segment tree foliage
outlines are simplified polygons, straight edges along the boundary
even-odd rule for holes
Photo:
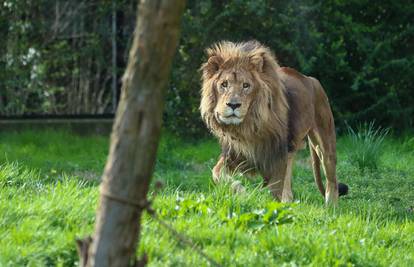
[[[38,1],[16,0],[12,1],[6,0],[1,9],[1,33],[5,40],[1,55],[2,77],[0,87],[0,114],[5,115],[34,114],[95,114],[111,112],[111,74],[112,70],[111,59],[111,15],[113,6],[111,1],[56,1],[42,0]],[[127,33],[120,32],[115,34],[125,41],[129,40],[134,18],[134,8],[129,8],[131,4],[117,0],[119,9],[126,9],[123,13],[132,18],[123,28]],[[126,58],[127,48],[120,56]]]
[[[282,65],[293,67],[307,75],[311,75],[319,79],[330,97],[338,127],[344,129],[345,122],[355,126],[361,121],[375,120],[377,124],[391,126],[397,129],[408,129],[413,127],[414,103],[413,81],[414,73],[414,27],[412,20],[414,13],[414,3],[408,0],[371,2],[367,0],[304,0],[282,1],[258,0],[234,0],[222,1],[204,0],[200,1],[189,1],[182,24],[183,30],[173,69],[170,87],[168,91],[164,121],[169,129],[184,134],[200,134],[206,132],[200,121],[198,112],[200,79],[198,69],[205,57],[204,48],[219,40],[239,41],[257,39],[273,49]],[[110,70],[110,27],[111,1],[68,1],[33,1],[13,0],[11,7],[2,8],[0,31],[7,41],[6,53],[1,50],[0,114],[40,113],[99,113],[111,111]],[[117,1],[118,28],[117,39],[119,54],[118,69],[123,69],[132,29],[133,15],[127,1]],[[66,13],[59,21],[61,25],[69,24],[66,29],[53,35],[57,19],[56,10],[58,4],[70,6],[69,10],[79,10]],[[74,32],[83,35],[75,39]],[[13,18],[4,20],[5,15]],[[30,60],[25,66],[24,60]]]

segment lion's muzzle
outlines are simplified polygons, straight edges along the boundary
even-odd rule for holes
[[[231,103],[226,103],[226,105],[230,107],[232,110],[233,108],[233,111],[240,107],[241,105],[241,103],[233,103],[229,102]]]

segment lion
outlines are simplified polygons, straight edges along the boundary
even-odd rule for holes
[[[222,152],[218,161],[212,170],[213,181],[217,183],[229,177],[225,173],[238,171],[251,174],[256,173],[260,174],[274,197],[283,202],[293,202],[293,197],[291,185],[292,167],[296,152],[305,147],[306,137],[309,144],[314,177],[318,188],[327,204],[337,204],[339,195],[347,194],[348,188],[345,184],[338,184],[336,174],[336,136],[333,116],[326,93],[318,80],[310,76],[306,76],[291,68],[280,66],[271,50],[257,41],[251,41],[238,43],[222,41],[207,49],[208,60],[201,65],[202,81],[200,110],[202,119],[210,131],[218,138]],[[326,177],[326,190],[324,187],[321,176],[321,163]],[[240,190],[244,190],[239,182],[232,182]]]

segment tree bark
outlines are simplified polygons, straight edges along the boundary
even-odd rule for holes
[[[142,210],[127,203],[146,203],[146,196],[153,171],[161,127],[164,91],[170,72],[170,68],[177,44],[181,19],[185,4],[185,0],[142,0],[138,8],[137,22],[132,46],[129,56],[128,65],[123,77],[122,93],[112,132],[110,150],[103,177],[100,200],[94,237],[89,249],[88,266],[129,266],[136,250],[137,239],[139,239],[140,221]]]

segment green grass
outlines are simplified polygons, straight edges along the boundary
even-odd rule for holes
[[[165,186],[156,196],[154,205],[160,217],[191,238],[210,256],[225,266],[414,266],[414,138],[408,137],[395,139],[387,138],[382,143],[383,154],[378,160],[378,169],[363,174],[349,158],[347,147],[351,146],[349,138],[339,138],[338,149],[338,178],[350,186],[350,194],[340,200],[339,208],[327,210],[314,184],[307,151],[300,153],[294,171],[293,188],[297,203],[287,206],[274,204],[267,189],[261,189],[259,180],[243,181],[247,188],[247,193],[243,195],[233,195],[227,186],[213,186],[210,181],[210,171],[219,153],[219,148],[215,140],[203,140],[189,143],[169,135],[164,135],[159,151],[154,179],[163,181]],[[78,262],[74,239],[93,232],[94,214],[97,205],[99,180],[106,158],[108,142],[104,137],[81,137],[62,132],[29,132],[0,134],[0,266],[74,266]],[[147,253],[150,266],[208,266],[207,262],[191,249],[182,245],[167,231],[147,215],[143,219],[141,242],[137,254]]]
[[[365,123],[361,125],[355,130],[350,127],[348,129],[348,138],[350,142],[347,152],[349,161],[358,167],[363,174],[366,171],[372,171],[378,169],[380,162],[381,157],[383,154],[383,144],[386,137],[389,131],[388,129],[383,129],[380,127],[376,127],[373,122],[369,123]]]

